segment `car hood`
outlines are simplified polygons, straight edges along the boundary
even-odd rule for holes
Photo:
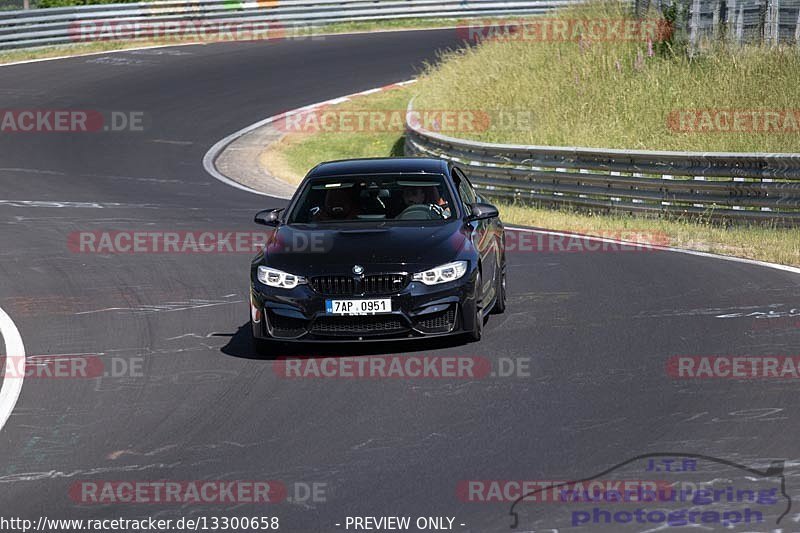
[[[467,228],[458,220],[444,224],[407,226],[403,225],[368,226],[355,223],[338,226],[330,229],[318,226],[281,226],[269,235],[265,248],[265,265],[300,275],[350,273],[356,263],[365,267],[365,273],[384,271],[420,270],[446,263],[455,259],[468,240]]]

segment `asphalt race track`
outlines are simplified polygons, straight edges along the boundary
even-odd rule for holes
[[[0,498],[5,516],[79,518],[218,516],[277,516],[284,531],[343,531],[346,516],[454,516],[459,531],[509,531],[509,502],[462,502],[456,490],[462,480],[559,480],[584,478],[637,455],[658,452],[703,454],[757,467],[785,459],[787,490],[800,502],[800,401],[795,380],[671,379],[664,368],[674,355],[800,355],[800,316],[789,317],[800,305],[800,275],[772,268],[670,252],[509,253],[509,307],[504,315],[491,315],[481,343],[443,342],[300,348],[297,354],[330,356],[384,354],[466,355],[526,363],[522,372],[471,379],[285,379],[274,373],[271,360],[253,354],[246,325],[249,254],[77,254],[66,245],[72,232],[128,230],[257,230],[251,221],[256,210],[285,204],[219,183],[204,171],[201,158],[217,140],[264,117],[300,106],[410,78],[440,49],[458,45],[454,30],[336,36],[318,40],[215,44],[116,53],[0,67],[0,108],[144,111],[147,127],[144,132],[48,133],[0,133],[0,304],[18,327],[28,355],[91,354],[137,366],[128,376],[87,379],[26,378],[18,401],[0,434]],[[292,500],[267,506],[204,504],[84,504],[69,496],[75,482],[105,480],[282,480]],[[519,531],[533,530],[539,516],[523,503]],[[306,484],[324,488],[324,496],[308,499],[294,493]],[[798,530],[796,503],[782,531]],[[767,328],[750,313],[774,314]]]

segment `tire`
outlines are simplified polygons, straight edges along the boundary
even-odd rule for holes
[[[274,352],[274,341],[266,339],[259,338],[253,335],[253,333],[255,326],[251,318],[249,322],[251,335],[251,346],[255,355],[262,356],[266,356]]]
[[[477,300],[479,294],[476,294],[475,313],[473,329],[468,334],[469,340],[476,342],[481,340],[483,331],[484,319],[481,306]],[[480,292],[481,282],[481,277],[479,272],[476,281],[476,292]]]
[[[507,296],[506,289],[506,276],[505,265],[502,265],[500,269],[500,273],[497,278],[495,304],[492,310],[492,314],[502,314],[506,309]]]

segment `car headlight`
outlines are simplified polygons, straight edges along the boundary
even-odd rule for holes
[[[257,272],[257,277],[259,281],[269,286],[288,289],[292,289],[298,285],[306,283],[306,279],[303,277],[288,273],[275,269],[264,266],[259,266]]]
[[[416,273],[412,276],[414,281],[420,281],[427,285],[433,285],[453,281],[463,277],[467,270],[467,261],[457,261],[448,263],[420,273]]]

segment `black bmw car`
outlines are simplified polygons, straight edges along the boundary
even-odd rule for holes
[[[495,207],[483,201],[462,171],[450,163],[437,159],[415,158],[382,158],[327,162],[314,167],[299,186],[287,208],[260,211],[254,221],[270,227],[264,249],[253,259],[251,269],[250,315],[253,337],[258,350],[269,340],[313,342],[398,339],[463,334],[479,341],[487,313],[504,311],[506,303],[506,272],[504,230]]]

